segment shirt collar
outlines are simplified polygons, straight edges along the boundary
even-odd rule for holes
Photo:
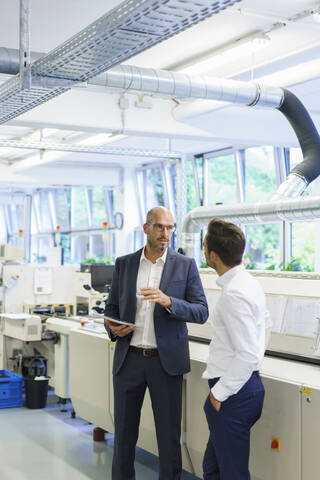
[[[237,273],[244,270],[244,266],[241,264],[240,264],[230,269],[218,278],[216,282],[218,286],[222,287],[226,286]]]
[[[157,259],[156,262],[156,263],[163,262],[163,264],[165,264],[167,256],[168,250],[168,248],[166,248],[162,256]],[[143,261],[150,261],[145,255],[145,246],[142,251],[140,259],[140,264]]]

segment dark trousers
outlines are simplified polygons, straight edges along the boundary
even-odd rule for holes
[[[233,395],[221,404],[221,408],[219,412],[213,407],[208,396],[204,408],[210,430],[210,434],[204,457],[203,464],[204,480],[250,480],[249,465],[250,437],[250,430],[256,421],[260,418],[262,410],[264,397],[264,388],[258,372],[253,372],[252,376],[237,394]],[[210,390],[219,378],[209,380]]]
[[[155,423],[159,454],[159,480],[180,480],[182,467],[180,439],[181,430],[182,400],[182,375],[174,376],[168,375],[162,367],[158,356],[152,357],[145,357],[137,353],[129,351],[126,357],[125,361],[118,374],[113,376],[114,386],[114,411],[115,429],[114,450],[112,470],[112,480],[135,480],[134,460],[140,420],[141,409],[146,389],[148,387],[150,394]]]

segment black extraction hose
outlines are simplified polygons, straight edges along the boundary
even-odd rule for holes
[[[307,110],[298,98],[291,92],[289,90],[283,89],[284,93],[283,103],[279,109],[287,119],[297,135],[303,155],[303,161],[297,165],[295,167],[290,173],[303,178],[309,184],[320,175],[320,138],[317,130]]]

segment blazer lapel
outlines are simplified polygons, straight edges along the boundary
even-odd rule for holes
[[[130,305],[130,311],[129,313],[130,317],[130,321],[134,322],[136,313],[136,288],[138,271],[139,267],[142,250],[142,248],[131,257],[130,261],[129,270],[129,274],[127,278],[127,296],[128,300],[127,304]]]
[[[168,251],[166,260],[163,271],[162,277],[160,283],[159,289],[165,293],[166,289],[171,277],[174,270],[175,263],[176,257],[175,252],[170,248],[168,248]]]

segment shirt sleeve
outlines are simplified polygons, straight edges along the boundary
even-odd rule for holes
[[[258,315],[257,307],[244,297],[237,293],[227,292],[224,297],[223,308],[223,321],[230,344],[235,354],[227,370],[211,390],[215,398],[223,403],[230,395],[236,394],[249,379],[260,359],[260,348],[257,329]]]

